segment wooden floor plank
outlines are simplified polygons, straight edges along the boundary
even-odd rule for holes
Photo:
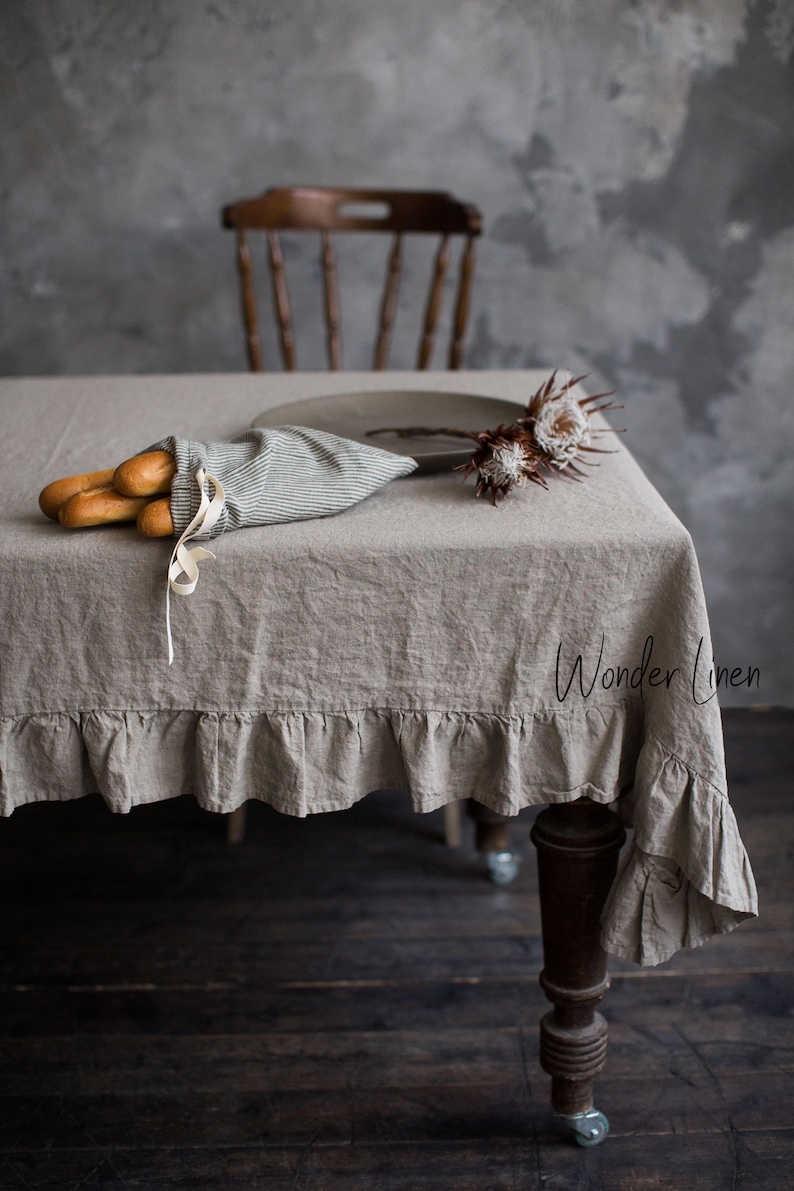
[[[59,989],[0,993],[0,1038],[82,1034],[212,1035],[314,1031],[320,1021],[327,1032],[342,1030],[382,1031],[423,1028],[432,1033],[451,1028],[524,1027],[532,1032],[548,1004],[534,976],[518,979],[451,982],[421,980],[332,987],[307,983],[302,986],[198,985],[191,987],[64,992]],[[665,976],[613,975],[611,990],[601,1008],[610,1021],[684,1025],[692,1015],[728,1021],[737,1016],[768,1021],[773,1029],[778,1018],[790,1019],[794,998],[794,970],[787,973],[698,973],[691,975],[670,972]]]
[[[37,988],[146,985],[179,987],[207,983],[262,985],[301,982],[432,980],[525,978],[538,975],[543,965],[540,935],[519,937],[456,939],[369,940],[366,946],[340,938],[323,943],[231,944],[219,938],[211,948],[197,939],[165,946],[152,936],[149,946],[104,948],[90,944],[39,948],[34,941],[8,956],[3,973],[3,987],[27,986]],[[713,939],[700,949],[680,951],[661,970],[687,973],[729,970],[790,971],[794,965],[791,931],[763,930],[754,925]],[[630,962],[614,958],[609,965],[614,974],[636,970]]]
[[[39,947],[57,947],[66,938],[72,946],[146,947],[154,934],[163,947],[215,933],[236,944],[316,943],[330,938],[349,941],[396,939],[460,939],[486,937],[522,937],[539,931],[540,919],[533,855],[525,859],[526,870],[516,885],[502,890],[477,880],[467,891],[427,896],[414,892],[400,894],[398,913],[393,893],[384,893],[376,887],[354,897],[280,898],[271,895],[245,899],[194,898],[168,901],[153,898],[123,902],[124,933],[121,939],[106,905],[61,897],[56,905],[38,906],[15,891],[2,899],[6,912],[0,925],[0,946],[12,947],[35,939]],[[792,929],[794,922],[794,863],[781,850],[781,840],[794,840],[794,812],[789,816],[770,816],[764,831],[746,830],[743,836],[757,866],[762,913],[756,929]]]
[[[364,1144],[442,1141],[556,1138],[561,1130],[549,1107],[547,1079],[533,1070],[529,1084],[476,1083],[362,1088],[349,1086],[319,1091],[289,1089],[265,1092],[242,1092],[226,1087],[221,1097],[215,1092],[184,1091],[169,1093],[70,1093],[0,1097],[0,1152],[12,1152],[17,1138],[24,1137],[26,1149],[57,1150],[151,1147],[191,1148],[200,1137],[207,1146],[294,1146],[304,1144],[319,1130],[325,1143]],[[720,1073],[717,1083],[706,1077],[691,1079],[669,1071],[649,1080],[645,1075],[620,1078],[607,1074],[599,1080],[599,1105],[612,1122],[611,1137],[673,1135],[734,1131],[747,1133],[794,1129],[794,1074],[768,1071],[735,1075]]]
[[[0,1094],[28,1094],[46,1088],[51,1093],[153,1093],[157,1090],[210,1090],[215,1086],[262,1092],[297,1089],[319,1090],[343,1087],[415,1087],[468,1082],[519,1085],[524,1077],[522,1062],[537,1063],[537,1038],[534,1032],[492,1027],[475,1029],[449,1028],[432,1036],[427,1030],[276,1033],[237,1035],[77,1035],[70,1037],[9,1038],[3,1041],[4,1071],[0,1073]],[[775,1025],[753,1018],[727,1022],[689,1019],[684,1026],[612,1021],[610,1031],[609,1076],[663,1075],[671,1071],[690,1082],[717,1081],[725,1073],[794,1072],[794,1019],[778,1020]]]
[[[536,889],[525,890],[523,879],[520,888],[497,890],[490,886],[463,893],[426,897],[419,893],[401,894],[398,912],[394,897],[376,890],[353,897],[284,899],[269,898],[212,900],[195,898],[165,903],[155,898],[125,903],[124,945],[137,946],[149,942],[154,932],[163,944],[179,942],[192,935],[221,933],[236,943],[318,942],[331,934],[350,941],[391,938],[412,939],[467,938],[493,934],[506,937],[526,935],[539,920],[539,903]],[[34,907],[25,898],[17,908],[11,897],[3,904],[8,911],[0,925],[0,946],[24,942],[34,934],[40,946],[55,946],[65,937],[77,946],[88,943],[117,946],[121,942],[110,921],[107,908],[94,901],[60,901],[57,906]]]
[[[1,1190],[34,1185],[39,1189],[144,1187],[148,1191],[172,1191],[179,1187],[265,1188],[269,1191],[435,1191],[441,1186],[463,1191],[530,1191],[608,1187],[610,1191],[723,1191],[734,1187],[742,1191],[780,1191],[788,1185],[792,1139],[787,1132],[773,1131],[747,1136],[734,1132],[611,1139],[609,1145],[584,1151],[563,1138],[535,1143],[496,1140],[485,1143],[435,1144],[325,1145],[320,1134],[301,1147],[203,1147],[177,1151],[154,1149],[74,1151],[44,1155],[18,1151],[0,1173]]]

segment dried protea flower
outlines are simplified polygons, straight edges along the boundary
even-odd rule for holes
[[[587,374],[571,379],[570,375],[563,385],[555,386],[557,369],[545,384],[537,391],[528,404],[525,417],[519,420],[519,424],[529,432],[540,456],[540,466],[553,467],[560,471],[568,469],[578,475],[582,475],[574,465],[574,461],[584,462],[581,453],[596,450],[590,445],[592,436],[589,415],[593,412],[617,407],[610,404],[588,407],[598,400],[609,397],[613,393],[602,393],[576,400],[571,391]]]
[[[567,390],[541,405],[533,426],[535,442],[555,467],[563,468],[578,456],[580,446],[590,444],[590,430],[588,417]]]
[[[522,418],[510,426],[502,424],[494,431],[473,432],[458,429],[425,427],[381,428],[367,431],[368,435],[391,433],[403,437],[439,435],[472,439],[479,445],[470,460],[453,470],[464,470],[464,481],[474,471],[478,471],[477,496],[490,491],[495,506],[498,496],[506,497],[513,486],[523,487],[528,481],[547,487],[540,468],[553,469],[559,474],[574,479],[585,475],[576,467],[576,463],[587,463],[582,453],[611,453],[591,445],[591,439],[606,433],[609,428],[592,429],[589,418],[592,413],[623,407],[609,402],[599,405],[592,404],[612,395],[611,391],[576,400],[571,391],[587,374],[571,379],[570,373],[564,385],[556,385],[557,369],[530,399]]]
[[[513,486],[524,487],[528,481],[547,487],[539,471],[540,456],[534,446],[530,434],[518,424],[507,427],[503,424],[494,431],[484,431],[474,436],[479,445],[468,463],[460,466],[456,470],[464,470],[464,480],[474,471],[478,471],[477,496],[489,491],[495,505],[499,496],[506,496]]]

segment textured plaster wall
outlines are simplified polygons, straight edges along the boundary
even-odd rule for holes
[[[794,2],[785,0],[285,0],[4,0],[0,7],[1,197],[0,372],[7,374],[243,370],[231,237],[217,226],[221,203],[279,184],[306,182],[445,187],[482,207],[487,233],[480,246],[467,363],[473,368],[561,365],[585,371],[626,398],[627,442],[695,538],[710,607],[718,663],[761,667],[761,691],[740,689],[723,702],[794,702],[792,642],[792,516],[794,241]],[[342,264],[357,283],[343,288],[346,365],[366,368],[379,262],[370,245],[346,247]],[[289,249],[301,366],[322,367],[313,254],[295,245]],[[410,366],[415,336],[402,319],[392,364]],[[420,257],[412,258],[401,306],[408,312],[423,272]]]

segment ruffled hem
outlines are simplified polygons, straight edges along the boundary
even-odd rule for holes
[[[374,789],[389,788],[409,790],[416,811],[428,812],[454,800],[472,797],[502,814],[516,815],[524,806],[589,796],[600,802],[612,802],[632,780],[641,744],[642,710],[631,701],[580,711],[549,711],[526,716],[392,709],[223,713],[187,710],[65,712],[33,714],[0,720],[0,814],[7,816],[18,806],[33,801],[68,800],[99,791],[112,811],[126,813],[137,805],[191,793],[206,810],[228,813],[250,798],[265,801],[281,812],[299,816],[347,808]]]
[[[571,801],[585,795],[602,804],[618,801],[618,811],[634,830],[634,840],[621,865],[602,915],[602,944],[609,953],[649,966],[757,915],[756,891],[750,867],[727,796],[646,731],[641,704],[628,700],[608,706],[543,711],[527,716],[392,709],[220,713],[190,710],[61,712],[34,714],[0,720],[0,815],[9,816],[17,806],[36,801],[69,800],[99,791],[112,811],[126,813],[134,806],[191,793],[207,811],[229,813],[250,798],[265,801],[282,813],[300,816],[349,807],[372,790],[386,788],[409,790],[415,810],[426,813],[454,800],[472,797],[500,813],[512,816],[527,805]]]
[[[602,915],[602,945],[608,952],[647,967],[662,963],[682,948],[697,947],[714,935],[730,932],[743,921],[758,916],[757,895],[753,875],[727,795],[685,763],[650,733],[639,758],[630,814],[635,837],[621,864]]]

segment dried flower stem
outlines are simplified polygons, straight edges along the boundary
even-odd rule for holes
[[[471,439],[476,441],[479,432],[468,431],[452,428],[433,428],[418,426],[414,427],[408,427],[380,428],[367,431],[366,436],[375,436],[381,434],[393,434],[400,437],[446,436]]]

